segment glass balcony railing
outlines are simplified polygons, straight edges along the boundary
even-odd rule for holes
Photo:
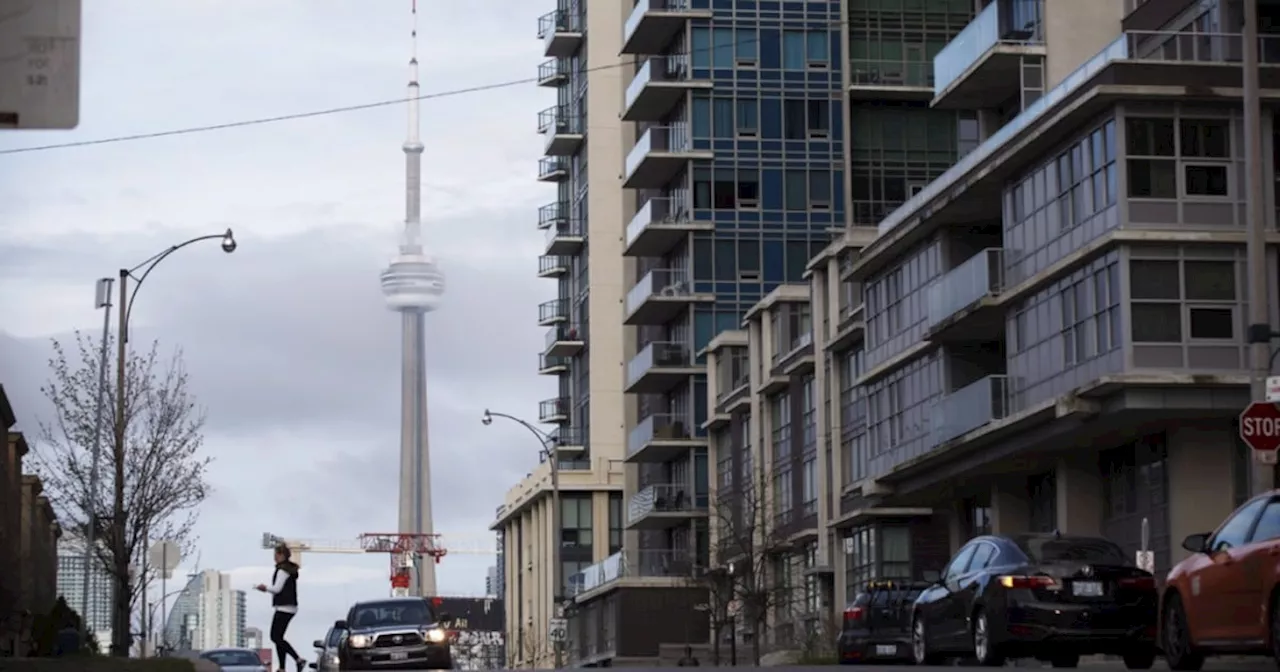
[[[559,255],[541,255],[539,258],[539,274],[546,274],[560,272],[566,272],[570,267],[570,258]]]
[[[933,328],[980,299],[997,294],[1004,290],[1004,264],[1003,249],[988,247],[945,274],[931,285],[927,292],[927,328]]]
[[[559,320],[567,320],[570,313],[570,302],[566,299],[554,299],[539,304],[538,310],[539,318],[539,322],[545,322]]]
[[[538,20],[538,39],[544,39],[555,33],[574,33],[581,32],[581,28],[578,13],[564,9],[558,9],[541,16]]]
[[[695,425],[691,416],[687,414],[677,414],[657,413],[649,416],[639,422],[629,433],[627,442],[628,454],[634,454],[653,441],[672,441],[691,440],[696,436],[704,435],[703,430]]]
[[[538,167],[538,179],[543,180],[547,180],[554,176],[560,176],[568,172],[569,162],[566,157],[554,156],[556,157],[544,157],[539,160]]]
[[[627,381],[633,381],[637,380],[650,370],[656,368],[685,368],[694,366],[694,359],[691,346],[687,343],[676,341],[655,341],[649,343],[632,358],[627,364]]]
[[[568,366],[569,362],[569,357],[550,355],[543,353],[539,353],[538,358],[538,363],[539,371],[544,371],[555,368]]]
[[[626,245],[630,246],[648,227],[686,222],[690,221],[691,215],[687,200],[667,197],[655,197],[647,200],[636,213],[627,226],[625,232]]]
[[[544,423],[556,421],[561,418],[568,418],[570,411],[570,399],[566,397],[559,397],[545,400],[539,402],[539,421]]]
[[[602,587],[622,578],[633,577],[658,577],[687,578],[692,576],[696,564],[692,553],[682,549],[644,549],[630,552],[621,551],[567,578],[566,583],[569,598]]]
[[[976,62],[991,49],[999,44],[1018,45],[1043,44],[1042,18],[1042,0],[996,0],[990,4],[967,26],[937,54],[933,61],[935,95],[940,94],[960,78]]]
[[[565,59],[553,58],[541,63],[538,68],[538,79],[539,83],[544,83],[553,81],[569,76],[569,68]]]
[[[682,268],[653,269],[644,276],[628,291],[625,302],[626,311],[630,313],[643,303],[653,297],[673,298],[680,297],[688,297],[693,295],[693,288],[689,271]]]
[[[568,105],[558,105],[541,111],[538,115],[538,132],[542,134],[557,135],[570,134],[568,135],[583,134],[581,115],[574,114]]]
[[[628,506],[628,522],[634,522],[652,513],[671,513],[692,512],[705,509],[705,500],[700,507],[691,484],[654,484],[644,488],[631,497]]]
[[[850,64],[851,86],[896,87],[934,87],[934,63],[930,60],[851,59]]]
[[[569,206],[567,202],[556,202],[538,207],[538,229],[546,229],[567,221],[569,213]]]
[[[575,239],[585,237],[585,224],[582,220],[576,219],[568,219],[557,222],[555,226],[547,227],[545,237],[548,245],[560,239]]]
[[[629,153],[626,160],[626,175],[632,174],[645,158],[652,153],[678,153],[692,150],[692,140],[689,127],[686,123],[667,126],[651,126],[643,133]]]
[[[554,445],[564,447],[571,447],[586,446],[587,435],[583,428],[577,427],[568,427],[562,426],[556,428],[548,434]]]
[[[1007,417],[1011,412],[1011,394],[1008,378],[1004,375],[993,375],[978,380],[947,395],[935,408],[933,416],[935,425],[931,428],[933,445],[937,445],[954,439],[994,421]]]
[[[637,71],[625,92],[625,107],[630,108],[646,87],[655,82],[671,82],[687,80],[691,75],[689,55],[677,53],[660,56],[654,56],[647,58]]]
[[[585,342],[586,336],[586,326],[577,324],[560,324],[550,328],[547,333],[545,339],[545,347],[548,351],[557,343],[568,343]]]

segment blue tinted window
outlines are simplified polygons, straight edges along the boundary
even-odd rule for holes
[[[762,279],[766,282],[780,282],[784,280],[785,274],[785,265],[782,241],[769,240],[763,242],[763,268]]]
[[[726,98],[714,98],[712,110],[713,114],[713,123],[712,125],[714,137],[726,138],[733,137],[735,133],[734,112],[733,100]]]
[[[807,192],[808,186],[804,171],[798,170],[786,170],[785,175],[785,210],[806,210],[808,206]]]
[[[692,28],[691,41],[692,62],[694,67],[710,68],[711,60],[711,45],[710,32],[708,28]]]
[[[693,350],[696,352],[702,350],[714,336],[714,328],[713,315],[709,312],[701,311],[694,314],[694,339]]]
[[[825,31],[814,31],[808,33],[807,40],[807,61],[827,62],[830,58],[829,41],[829,33]]]
[[[759,133],[758,102],[755,98],[747,99],[740,98],[737,102],[737,113],[736,126],[737,130],[740,134],[751,135],[755,135]]]
[[[713,31],[713,47],[712,66],[716,68],[732,68],[734,64],[734,57],[735,37],[733,29],[727,28],[718,28]]]
[[[815,170],[810,172],[809,177],[809,199],[811,204],[825,204],[830,208],[832,201],[832,176],[830,171]]]
[[[715,331],[718,334],[724,331],[741,329],[742,316],[738,313],[724,312],[718,312],[715,316]],[[758,267],[758,261],[755,265]]]
[[[737,59],[747,61],[756,61],[758,57],[758,44],[757,34],[755,29],[737,29]]]
[[[700,96],[693,99],[691,115],[692,135],[696,138],[703,138],[710,137],[711,133],[711,101],[704,96]]]
[[[798,31],[783,31],[782,58],[783,68],[789,70],[801,70],[805,68],[806,62],[806,33]]]

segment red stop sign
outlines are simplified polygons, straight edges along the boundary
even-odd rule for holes
[[[1262,402],[1254,401],[1240,414],[1240,436],[1247,445],[1255,451],[1274,452],[1280,447],[1280,404],[1272,402]]]

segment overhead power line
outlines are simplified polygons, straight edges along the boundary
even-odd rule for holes
[[[389,100],[268,117],[150,132],[104,138],[7,149],[0,149],[0,155],[10,155],[129,142],[201,133],[334,115],[405,104],[411,100],[434,100],[519,86],[539,82],[537,76],[423,94],[414,98],[403,97]],[[636,62],[622,62],[591,67],[581,70],[581,74],[633,66]],[[706,51],[715,51],[715,46],[685,52],[690,54]],[[735,43],[738,44],[756,42],[758,38]],[[832,21],[832,25],[839,25],[840,21]]]

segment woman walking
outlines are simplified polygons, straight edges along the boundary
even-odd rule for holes
[[[278,545],[274,552],[275,566],[271,585],[260,584],[255,587],[258,591],[271,593],[274,613],[270,630],[270,638],[276,649],[279,662],[279,672],[286,672],[285,667],[290,656],[296,661],[297,672],[304,672],[307,663],[285,639],[288,625],[297,612],[297,580],[300,566],[291,561],[291,552],[285,545]]]

